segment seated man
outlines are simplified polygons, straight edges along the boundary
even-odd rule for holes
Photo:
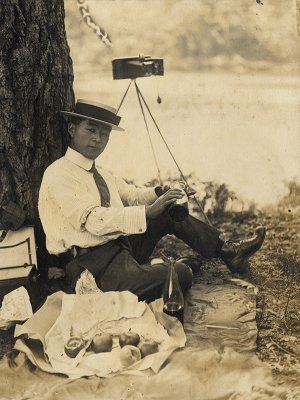
[[[183,196],[181,190],[157,187],[141,189],[127,183],[95,165],[95,160],[105,150],[112,130],[124,130],[119,127],[120,119],[115,109],[101,104],[78,100],[73,112],[61,111],[71,119],[69,125],[70,145],[64,157],[60,158],[46,169],[41,185],[39,197],[39,213],[46,236],[47,250],[53,254],[72,252],[73,258],[66,266],[66,274],[67,280],[73,290],[82,271],[88,269],[94,276],[98,286],[104,291],[117,291],[128,290],[138,295],[140,299],[150,301],[161,296],[162,289],[167,273],[167,265],[161,264],[154,267],[146,264],[157,242],[166,234],[174,234],[202,256],[207,258],[220,257],[232,271],[242,272],[246,262],[262,245],[265,234],[265,228],[258,228],[255,235],[250,239],[237,243],[223,242],[219,237],[221,231],[191,216],[180,222],[173,222],[167,211],[168,206]],[[192,280],[192,271],[184,264],[177,263],[176,268],[183,293],[190,287]]]

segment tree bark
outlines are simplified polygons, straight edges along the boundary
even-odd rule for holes
[[[42,233],[37,210],[38,193],[43,173],[47,166],[63,154],[67,146],[66,123],[59,113],[60,110],[70,110],[74,104],[72,63],[66,37],[64,22],[64,0],[6,0],[0,2],[0,205],[9,199],[20,205],[26,211],[26,222],[34,225],[36,229],[36,239],[42,253],[45,249],[42,238]]]

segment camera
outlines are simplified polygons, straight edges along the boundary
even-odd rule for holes
[[[141,77],[147,77],[153,75],[164,75],[164,70],[163,59],[155,58],[148,56],[139,55],[138,57],[120,58],[114,58],[112,61],[113,75],[113,79],[133,79]]]

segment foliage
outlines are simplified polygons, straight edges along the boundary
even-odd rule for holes
[[[197,203],[198,201],[201,207],[207,215],[215,221],[222,221],[226,216],[239,220],[252,216],[257,212],[258,212],[254,204],[243,198],[230,189],[227,184],[210,181],[202,182],[193,174],[190,174],[185,177],[190,188],[196,191],[195,197],[197,202],[191,196],[189,203],[190,212],[193,214],[199,213],[199,207]],[[171,186],[179,180],[183,180],[179,176],[177,179],[173,177],[163,183]],[[157,180],[151,180],[144,185],[147,187],[153,187],[158,185]],[[128,183],[135,183],[132,181]]]
[[[79,24],[80,16],[74,0],[65,0],[68,38],[75,63],[93,65],[100,69],[107,68],[112,58],[144,53],[165,58],[168,70],[216,69],[220,68],[234,70],[266,70],[290,64],[297,64],[300,55],[296,25],[294,1],[290,0],[283,2],[276,0],[262,4],[253,0],[229,1],[215,2],[211,0],[193,1],[189,0],[150,0],[114,1],[104,0],[100,2],[89,0],[90,10],[96,22],[106,30],[112,38],[114,49],[108,49],[84,23]]]
[[[287,186],[289,191],[287,195],[282,198],[278,205],[279,208],[283,208],[287,209],[292,208],[296,209],[300,211],[300,183],[294,180],[286,183]]]

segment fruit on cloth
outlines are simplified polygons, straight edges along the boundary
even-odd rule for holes
[[[102,333],[96,334],[92,341],[91,346],[92,351],[96,352],[94,353],[106,352],[110,352],[112,349],[113,344],[113,340],[112,336],[108,333],[104,333],[106,332]]]
[[[120,358],[121,362],[124,367],[128,367],[132,365],[141,359],[141,353],[139,349],[135,346],[130,345],[126,345],[121,349],[120,354]]]
[[[80,351],[85,345],[85,344],[84,340],[80,337],[76,336],[72,336],[72,338],[71,336],[66,344],[65,343],[64,349],[67,356],[71,358],[75,358]]]
[[[120,347],[125,347],[123,346],[128,345],[137,346],[140,341],[140,337],[139,334],[134,332],[129,331],[121,334],[119,338],[119,343]]]
[[[158,343],[150,339],[144,339],[139,342],[138,347],[141,353],[142,357],[146,357],[147,355],[152,354],[158,352]]]

